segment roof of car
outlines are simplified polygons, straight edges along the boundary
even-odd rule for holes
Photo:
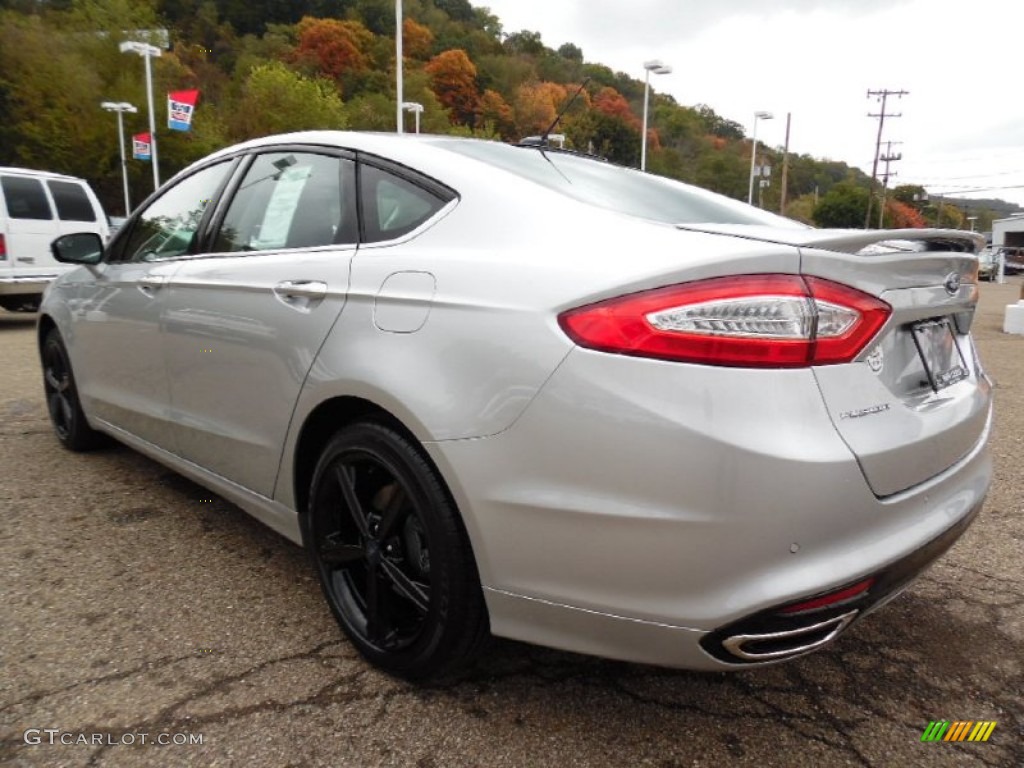
[[[0,173],[12,175],[20,175],[41,177],[64,180],[77,181],[84,181],[81,178],[54,172],[16,167],[10,167],[0,166]]]

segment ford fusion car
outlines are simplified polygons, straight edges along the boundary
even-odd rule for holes
[[[465,665],[490,634],[623,660],[705,670],[737,670],[793,658],[821,647],[889,599],[954,543],[978,513],[990,483],[990,387],[971,338],[981,236],[951,230],[841,231],[812,229],[690,186],[566,152],[447,137],[311,132],[264,138],[220,151],[180,173],[140,207],[107,245],[91,233],[63,236],[53,244],[57,259],[81,266],[57,280],[43,300],[38,330],[46,399],[59,441],[77,451],[111,436],[218,493],[309,551],[329,606],[352,643],[367,659],[393,674],[420,680],[449,674]]]

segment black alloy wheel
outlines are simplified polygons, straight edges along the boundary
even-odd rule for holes
[[[61,444],[73,451],[86,451],[101,445],[104,437],[89,426],[80,404],[68,354],[60,335],[56,329],[51,329],[45,338],[41,352],[45,397],[49,414],[57,437]]]
[[[346,634],[366,658],[388,672],[413,680],[441,678],[464,666],[488,635],[486,613],[472,552],[462,522],[439,477],[414,444],[387,425],[363,421],[340,430],[324,450],[314,474],[304,526],[304,536],[330,607]]]

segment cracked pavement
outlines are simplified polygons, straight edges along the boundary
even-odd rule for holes
[[[332,620],[303,552],[228,503],[122,446],[80,456],[61,449],[48,427],[34,342],[34,317],[0,312],[0,672],[0,763],[16,766],[561,766],[1021,766],[1024,757],[1024,337],[1001,334],[1003,307],[1019,298],[1021,278],[1004,285],[984,285],[974,333],[986,367],[997,383],[992,451],[997,476],[984,511],[961,541],[902,595],[823,651],[787,664],[738,674],[698,674],[612,662],[495,640],[467,680],[442,687],[417,687],[388,677],[363,663]],[[988,743],[920,743],[921,733],[930,720],[997,720]],[[26,744],[23,733],[31,728],[104,735],[106,744]],[[141,734],[202,734],[202,745],[138,744]]]

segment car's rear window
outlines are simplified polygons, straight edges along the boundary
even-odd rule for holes
[[[8,214],[11,218],[22,219],[49,220],[53,218],[49,203],[47,199],[41,183],[38,179],[16,176],[0,176],[0,184],[2,188]]]
[[[74,221],[91,222],[96,221],[96,215],[92,205],[82,185],[76,182],[49,180],[47,184],[54,200],[59,218],[65,221]]]
[[[671,224],[698,223],[766,225],[777,227],[804,228],[802,224],[752,207],[727,197],[669,179],[585,157],[493,142],[438,139],[433,143],[448,150],[465,155],[518,175],[583,202],[624,213]]]

